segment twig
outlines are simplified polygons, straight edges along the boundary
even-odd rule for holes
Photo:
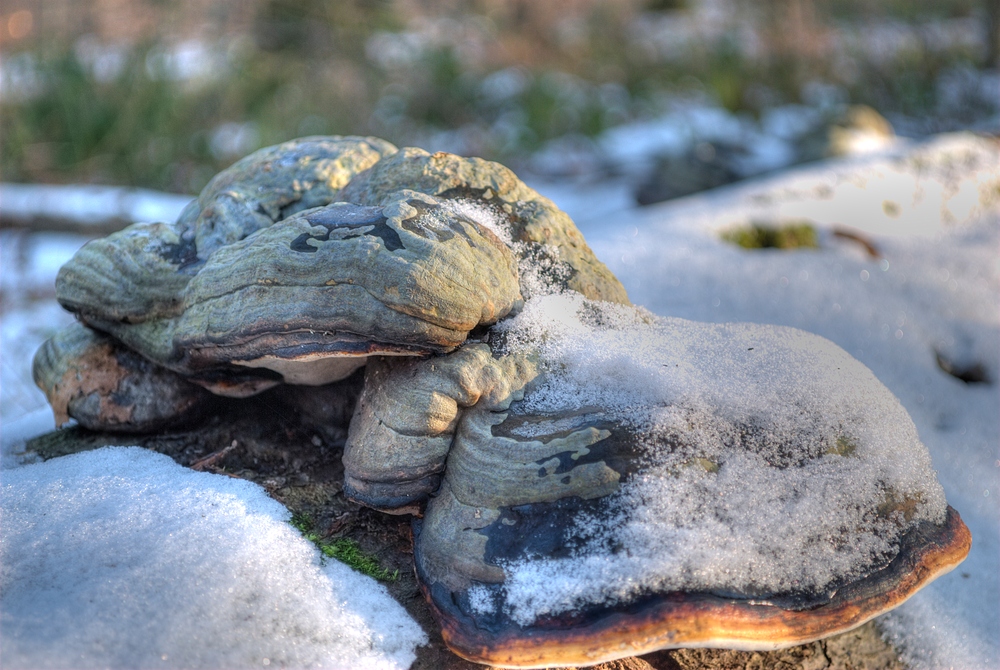
[[[332,520],[327,529],[326,534],[328,536],[334,535],[340,532],[354,514],[355,513],[349,511],[340,514]]]
[[[869,256],[876,259],[884,258],[875,244],[866,236],[859,232],[843,226],[834,226],[832,234],[835,237],[855,242],[864,247]]]
[[[197,471],[203,471],[206,469],[216,470],[216,464],[223,459],[238,446],[237,440],[233,440],[230,445],[220,450],[214,452],[206,456],[191,464],[190,468]]]

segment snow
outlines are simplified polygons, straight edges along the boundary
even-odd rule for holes
[[[27,449],[27,441],[35,437],[54,430],[56,426],[52,410],[44,400],[44,395],[42,400],[44,404],[12,420],[5,420],[0,428],[0,469],[5,470],[27,464],[41,461],[38,455]]]
[[[54,281],[60,267],[71,258],[82,245],[93,237],[67,233],[47,233],[43,235],[32,235],[23,230],[0,230],[0,262],[6,270],[0,277],[0,288],[9,302],[24,303],[31,293],[54,295]]]
[[[698,103],[678,103],[674,109],[654,119],[639,121],[611,128],[601,134],[596,141],[602,160],[615,171],[632,175],[641,175],[661,156],[678,156],[699,143],[708,142],[719,142],[741,147],[746,155],[734,160],[733,168],[744,177],[788,166],[796,160],[795,151],[788,139],[777,132],[776,121],[792,121],[791,113],[781,118],[772,118],[767,128],[746,118],[739,117],[722,108]]]
[[[817,595],[870,571],[895,556],[900,534],[920,521],[943,522],[946,502],[912,422],[894,396],[862,365],[826,339],[796,329],[756,324],[716,324],[653,316],[640,309],[587,301],[576,293],[532,298],[517,317],[504,324],[508,352],[539,351],[546,379],[510,411],[542,416],[595,410],[635,431],[642,449],[640,474],[624,483],[593,518],[578,518],[566,536],[582,538],[567,558],[527,557],[503,565],[507,576],[502,587],[476,587],[496,591],[505,611],[521,625],[530,625],[540,616],[561,614],[589,603],[626,602],[652,591],[700,591],[750,593],[765,596],[792,591]],[[912,519],[879,516],[878,508],[888,499],[916,501]],[[473,599],[480,603],[490,600],[478,592]],[[615,545],[629,551],[608,552]]]
[[[242,667],[407,668],[415,658],[415,646],[427,643],[427,636],[380,584],[334,560],[321,565],[319,551],[289,524],[290,513],[254,483],[185,469],[165,456],[139,448],[111,447],[5,471],[0,497],[2,511],[0,593],[4,668],[112,667],[174,667],[197,668]]]
[[[827,160],[741,182],[637,211],[631,205],[632,182],[621,180],[581,183],[575,188],[542,179],[529,184],[554,201],[572,217],[591,245],[619,228],[638,230],[635,224],[663,211],[672,232],[686,231],[700,241],[702,234],[759,220],[772,223],[806,220],[831,230],[836,227],[895,236],[934,236],[978,219],[1000,203],[997,178],[1000,149],[997,140],[968,133],[939,135],[922,143],[900,140],[888,148],[866,155]]]
[[[7,668],[84,667],[249,667],[408,668],[426,636],[380,584],[334,560],[321,567],[317,550],[286,523],[289,513],[253,483],[190,471],[155,453],[137,449],[105,449],[33,465],[38,456],[25,450],[26,440],[55,428],[52,412],[30,376],[31,359],[41,342],[74,319],[54,302],[56,270],[90,238],[78,235],[0,230],[0,259],[4,268],[0,322],[0,465],[3,469],[0,529],[0,652]]]
[[[501,219],[487,207],[476,201],[465,199],[454,199],[443,202],[444,209],[472,221],[493,233],[500,241],[509,246],[513,246],[514,242],[509,224]],[[441,216],[442,225],[447,225]],[[431,216],[432,221],[437,217]]]
[[[60,328],[73,322],[74,318],[52,300],[30,303],[19,308],[5,310],[0,317],[0,388],[0,435],[5,435],[11,422],[37,409],[47,409],[48,405],[43,393],[34,383],[31,376],[31,362],[36,351],[44,341],[55,334]]]
[[[54,302],[54,282],[59,268],[90,238],[79,235],[52,233],[33,235],[14,230],[0,230],[0,291],[2,310],[0,314],[0,402],[0,420],[4,421],[0,435],[6,435],[10,422],[47,405],[44,395],[33,383],[30,373],[30,362],[42,342],[73,321],[73,317]]]

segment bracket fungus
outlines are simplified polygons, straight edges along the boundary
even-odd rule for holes
[[[208,408],[211,394],[203,388],[166,369],[157,366],[107,335],[75,323],[59,332],[44,343],[35,356],[32,371],[35,382],[46,394],[58,425],[66,423],[71,416],[87,429],[126,432],[150,432],[194,419]]]
[[[215,177],[175,223],[138,223],[105,238],[88,243],[61,269],[56,281],[57,299],[86,325],[105,333],[152,362],[220,395],[244,397],[281,383],[321,385],[345,378],[372,356],[417,356],[453,351],[474,329],[491,325],[522,304],[522,288],[538,278],[537,264],[525,260],[547,259],[543,272],[593,296],[628,301],[620,283],[593,255],[569,218],[497,163],[395,147],[377,138],[314,137],[260,150]]]
[[[57,276],[57,298],[82,321],[46,343],[35,357],[35,376],[61,421],[70,416],[96,429],[145,431],[190,418],[214,394],[242,397],[285,383],[299,399],[339,392],[330,385],[365,366],[363,386],[353,410],[343,456],[346,496],[384,512],[414,514],[416,574],[452,650],[473,661],[520,667],[591,664],[664,648],[692,646],[774,650],[853,628],[894,606],[965,558],[970,533],[946,502],[909,415],[869,370],[827,340],[794,329],[743,324],[703,324],[659,317],[630,305],[622,285],[593,254],[569,218],[495,162],[393,146],[374,138],[316,137],[261,150],[219,174],[175,223],[141,223],[85,246]],[[316,401],[314,410],[342,423],[356,388],[341,402]]]
[[[963,560],[971,545],[968,530],[946,500],[910,418],[892,394],[862,365],[827,340],[795,329],[747,324],[706,324],[655,317],[640,309],[593,302],[566,293],[532,299],[518,316],[499,325],[495,345],[472,344],[465,386],[454,394],[453,372],[441,367],[437,391],[467,405],[470,391],[479,399],[448,425],[453,437],[445,460],[438,450],[424,450],[414,416],[401,432],[410,434],[411,463],[439,461],[441,481],[415,526],[415,559],[418,576],[452,650],[472,661],[515,667],[592,664],[666,648],[709,646],[768,651],[847,631],[890,609]],[[356,413],[351,436],[366,433],[364,408]],[[406,377],[428,374],[429,361],[412,363]],[[383,376],[382,389],[397,388],[394,378]]]

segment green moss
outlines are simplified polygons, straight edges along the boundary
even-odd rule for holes
[[[697,465],[709,473],[718,473],[720,465],[709,459],[700,457],[693,460],[692,465]]]
[[[754,222],[747,226],[733,229],[723,232],[721,236],[723,240],[747,249],[777,248],[781,249],[818,248],[818,238],[815,228],[806,221],[796,221],[779,226],[773,226],[759,222]]]
[[[303,534],[305,538],[313,542],[317,542],[319,537],[314,534],[314,521],[309,515],[302,513],[294,513],[289,523]]]
[[[363,551],[360,546],[355,540],[348,538],[337,538],[331,541],[321,537],[316,531],[314,521],[308,515],[301,513],[295,513],[289,523],[302,533],[303,537],[316,545],[325,557],[337,559],[355,570],[380,581],[393,582],[399,580],[399,570],[390,571],[383,567],[375,557]]]
[[[398,580],[399,576],[398,570],[390,572],[381,565],[376,558],[365,553],[360,547],[357,542],[349,538],[339,538],[330,543],[321,541],[318,545],[325,556],[337,559],[346,564],[353,569],[381,581],[393,582]]]
[[[836,445],[831,447],[824,453],[846,457],[853,455],[856,452],[857,446],[856,442],[852,439],[845,436],[841,436],[837,438]]]

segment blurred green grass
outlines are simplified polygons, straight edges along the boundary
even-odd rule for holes
[[[30,73],[32,93],[0,98],[0,178],[7,181],[114,183],[196,193],[213,174],[252,149],[307,134],[376,134],[399,144],[413,143],[441,131],[464,129],[478,138],[477,153],[491,159],[515,161],[554,138],[566,135],[594,137],[613,124],[655,115],[667,100],[698,94],[738,113],[757,115],[771,105],[800,102],[808,84],[822,81],[839,87],[850,101],[869,104],[883,112],[920,117],[934,114],[940,105],[938,83],[943,72],[982,67],[983,54],[963,43],[945,47],[920,40],[877,59],[848,50],[835,60],[809,46],[826,38],[828,31],[879,20],[918,23],[954,17],[979,17],[984,10],[977,0],[848,2],[734,1],[734,7],[759,17],[763,44],[750,54],[738,32],[729,31],[687,44],[681,53],[666,57],[636,42],[636,21],[654,22],[690,14],[695,0],[639,3],[583,2],[568,17],[527,3],[424,3],[426,17],[405,12],[393,1],[260,0],[249,34],[224,36],[203,55],[212,73],[200,78],[179,78],[170,66],[171,41],[159,33],[119,51],[118,66],[102,72],[81,53],[78,41],[41,36],[18,48],[5,46],[4,58]],[[804,5],[813,12],[805,18],[790,11]]]
[[[725,241],[747,249],[761,249],[770,248],[786,250],[799,249],[814,249],[819,247],[818,238],[815,228],[807,221],[800,221],[790,222],[777,226],[764,222],[755,221],[746,226],[723,231],[720,237]]]

